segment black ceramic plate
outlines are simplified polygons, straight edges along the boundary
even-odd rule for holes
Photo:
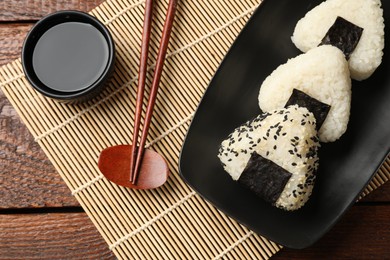
[[[222,167],[217,156],[218,148],[222,140],[238,126],[260,113],[257,98],[261,83],[273,70],[290,58],[300,54],[290,39],[297,21],[309,10],[320,3],[320,0],[266,0],[253,15],[229,51],[210,84],[197,110],[183,146],[180,161],[180,171],[182,176],[193,189],[219,209],[257,233],[284,246],[292,248],[304,248],[315,242],[330,229],[346,210],[351,206],[389,152],[390,142],[390,102],[389,47],[386,51],[382,64],[372,77],[362,82],[353,82],[352,110],[348,129],[341,139],[333,143],[323,144],[320,154],[320,167],[316,184],[311,199],[302,209],[294,212],[288,212],[272,207],[232,180]],[[390,22],[390,1],[383,1],[385,20]],[[386,26],[386,43],[390,42],[388,28]]]

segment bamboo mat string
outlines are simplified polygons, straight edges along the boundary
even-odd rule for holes
[[[230,251],[236,247],[240,244],[242,243],[247,239],[254,234],[253,231],[249,231],[246,235],[242,237],[233,244],[225,249],[225,250],[215,257],[214,260],[220,259],[230,252]]]
[[[22,73],[20,74],[19,74],[15,76],[14,76],[6,81],[0,83],[0,88],[2,88],[6,86],[15,81],[24,77],[24,74]]]
[[[164,211],[136,229],[131,232],[132,233],[127,234],[119,239],[114,243],[108,246],[111,250],[115,248],[119,245],[135,235],[143,230],[147,228],[152,224],[166,215],[170,212],[178,207],[188,200],[194,195],[196,194],[195,192],[191,192],[191,193],[184,197],[179,201],[173,204],[168,208]]]
[[[0,87],[47,156],[118,259],[267,259],[279,251],[282,247],[254,233],[227,216],[197,195],[180,177],[178,171],[179,152],[195,110],[211,78],[236,37],[261,1],[257,0],[215,0],[211,2],[191,0],[179,2],[169,49],[165,64],[150,130],[146,146],[162,154],[170,166],[171,175],[166,184],[158,189],[149,191],[132,190],[112,184],[97,169],[97,159],[101,150],[111,145],[130,143],[135,102],[138,64],[134,61],[138,61],[144,0],[108,0],[90,12],[108,26],[115,40],[117,55],[115,72],[105,91],[93,102],[77,105],[65,105],[44,97],[32,89],[24,76],[20,58],[0,68]],[[168,0],[156,2],[151,40],[151,60],[156,57]],[[390,179],[390,160],[388,157],[360,197],[363,197]],[[148,84],[155,64],[151,61],[148,68]]]

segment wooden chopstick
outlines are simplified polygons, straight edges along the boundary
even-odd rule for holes
[[[131,146],[130,175],[130,181],[134,184],[134,171],[135,163],[137,156],[137,147],[141,118],[146,77],[147,69],[148,53],[152,20],[153,4],[153,0],[146,0],[145,4],[144,23],[143,28],[141,48],[139,69],[138,76],[137,94],[135,112],[135,117],[133,135],[133,145]]]
[[[171,34],[174,16],[177,4],[177,0],[170,0],[167,9],[166,20],[165,20],[159,47],[153,79],[150,94],[149,100],[147,105],[145,117],[139,148],[135,150],[137,155],[136,158],[134,170],[131,168],[132,171],[130,176],[132,177],[131,180],[133,184],[135,184],[138,176],[143,155],[144,148],[151,120],[156,97],[164,63],[164,62],[168,47],[170,34]],[[133,139],[133,142],[139,138],[137,134],[137,139]],[[140,106],[142,109],[142,104]],[[138,104],[138,97],[137,102]]]

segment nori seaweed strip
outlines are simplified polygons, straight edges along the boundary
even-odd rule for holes
[[[245,168],[238,181],[240,183],[246,187],[260,197],[271,204],[275,204],[292,174],[273,162],[269,160],[254,152],[251,156]]]
[[[336,47],[343,51],[345,55],[347,60],[351,57],[350,56],[356,47],[360,39],[364,29],[348,21],[341,17],[337,17],[335,22],[330,28],[325,36],[321,41],[320,45],[331,45]]]
[[[306,107],[309,111],[313,113],[315,118],[316,118],[316,129],[319,130],[326,118],[331,106],[320,101],[314,98],[299,90],[295,89],[294,88],[292,94],[290,97],[285,106],[285,108],[286,108],[291,105],[297,105],[301,107]]]

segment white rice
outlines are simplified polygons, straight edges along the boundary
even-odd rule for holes
[[[351,77],[357,80],[363,80],[371,76],[372,74],[381,63],[384,46],[384,24],[383,13],[380,0],[327,0],[308,12],[296,25],[292,38],[293,43],[302,51],[305,52],[318,46],[323,38],[338,16],[342,17],[347,20],[363,28],[363,33],[359,42],[356,48],[349,59],[349,65]]]
[[[315,172],[318,167],[318,156],[317,152],[320,145],[318,140],[314,115],[305,108],[296,106],[280,109],[261,115],[254,119],[235,129],[221,145],[218,156],[224,167],[234,180],[238,180],[245,168],[253,151],[277,164],[292,174],[283,191],[279,198],[276,202],[275,206],[288,210],[294,210],[300,208],[308,200],[313,188],[315,176]]]
[[[319,130],[319,137],[321,142],[331,142],[337,140],[346,131],[350,113],[351,93],[351,81],[347,62],[343,53],[337,48],[329,45],[325,45],[313,49],[290,60],[285,64],[281,65],[268,76],[263,83],[260,89],[259,96],[259,102],[260,108],[264,111],[270,111],[284,107],[286,103],[291,95],[294,88],[303,91],[308,95],[318,100],[331,106],[330,110],[322,126]]]

